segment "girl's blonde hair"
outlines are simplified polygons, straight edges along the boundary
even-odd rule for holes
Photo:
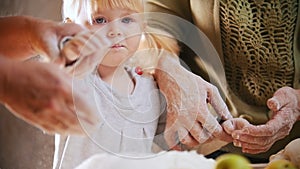
[[[117,8],[128,9],[134,11],[138,13],[143,13],[144,11],[144,0],[63,0],[63,9],[62,14],[63,12],[63,17],[69,19],[74,22],[82,10],[84,10],[85,14],[88,18],[91,22],[92,21],[92,17],[91,19],[92,14],[102,10],[103,9],[112,9]]]
[[[155,68],[158,61],[161,55],[165,51],[169,52],[170,55],[178,55],[180,50],[176,39],[172,38],[170,34],[158,29],[152,28],[146,25],[144,32],[144,39],[142,39],[141,44],[136,56],[134,56],[130,59],[128,64],[132,66],[139,66],[146,70],[147,69]],[[66,18],[74,22],[81,12],[86,12],[84,13],[87,17],[91,24],[92,22],[92,14],[96,13],[100,10],[105,9],[112,9],[117,8],[128,9],[134,11],[138,13],[144,13],[144,0],[64,0],[63,7],[63,16],[66,20]],[[147,51],[146,53],[144,52],[139,53],[139,51]]]

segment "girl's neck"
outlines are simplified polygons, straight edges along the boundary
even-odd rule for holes
[[[134,88],[134,82],[128,74],[125,69],[124,66],[113,67],[102,65],[100,63],[97,70],[99,75],[103,81],[112,86],[112,88],[119,92],[119,93],[126,94],[130,94],[133,92]]]
[[[98,73],[103,81],[107,82],[107,83],[111,84],[111,82],[114,76],[117,77],[119,76],[115,73],[117,72],[121,72],[116,70],[118,69],[122,66],[118,67],[112,67],[99,64],[98,69],[97,68]]]

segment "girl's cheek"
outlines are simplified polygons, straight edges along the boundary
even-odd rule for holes
[[[103,27],[103,25],[92,24],[89,22],[85,22],[84,26],[88,29],[91,30],[93,30],[94,31],[99,29]]]
[[[87,27],[89,30],[96,31],[100,29],[100,27],[95,25],[88,25]]]

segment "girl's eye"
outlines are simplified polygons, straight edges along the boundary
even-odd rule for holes
[[[96,18],[95,17],[94,22],[98,24],[103,24],[107,23],[107,20],[105,18],[101,17],[100,18]]]
[[[129,17],[125,17],[124,19],[123,17],[121,21],[124,23],[129,23],[135,21],[133,19]]]

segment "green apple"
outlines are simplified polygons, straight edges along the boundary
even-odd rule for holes
[[[229,153],[219,156],[216,160],[215,169],[253,169],[250,164],[250,161],[248,159],[241,155]]]
[[[270,162],[265,169],[297,169],[290,161],[282,159],[278,159],[280,160],[275,160]]]

